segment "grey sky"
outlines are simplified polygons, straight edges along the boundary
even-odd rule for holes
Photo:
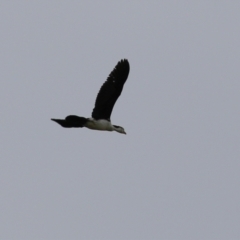
[[[0,180],[0,239],[107,239],[185,239],[240,239],[240,146],[240,114],[239,109],[240,91],[240,1],[184,1],[52,1],[23,1],[1,1],[0,6],[0,57],[1,61],[0,82],[0,146]],[[128,58],[131,68],[129,78],[112,114],[112,122],[125,128],[127,135],[83,129],[64,129],[49,120],[53,117],[62,118],[70,114],[89,117],[93,109],[95,98],[100,87],[117,62],[123,58]]]

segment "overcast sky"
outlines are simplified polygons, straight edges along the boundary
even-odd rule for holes
[[[58,0],[20,1],[0,2],[0,58],[1,62],[0,83],[0,239],[23,240],[54,239],[69,240],[130,240],[181,239],[185,240],[240,239],[240,83],[240,2],[215,0],[189,1],[185,0],[147,1],[62,1]],[[94,131],[87,129],[65,129],[50,120],[52,118],[63,118],[71,114],[90,117],[99,88],[121,58],[127,58],[130,63],[130,73],[121,96],[115,106],[111,119],[113,124],[123,126],[128,135],[111,132]]]

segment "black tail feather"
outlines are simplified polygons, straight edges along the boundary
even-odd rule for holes
[[[51,119],[51,120],[56,122],[62,126],[62,127],[69,128],[80,128],[84,127],[87,121],[87,118],[77,116],[73,115],[69,115],[71,116],[68,116],[64,119]]]

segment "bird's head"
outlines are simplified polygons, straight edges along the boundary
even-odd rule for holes
[[[113,125],[115,131],[120,132],[118,133],[126,134],[126,133],[123,127],[115,125]]]

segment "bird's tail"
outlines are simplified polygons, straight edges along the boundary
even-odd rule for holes
[[[73,115],[70,115],[68,116],[64,119],[51,119],[51,120],[56,122],[62,126],[62,127],[69,128],[80,128],[84,127],[87,121],[87,118],[77,116]]]

